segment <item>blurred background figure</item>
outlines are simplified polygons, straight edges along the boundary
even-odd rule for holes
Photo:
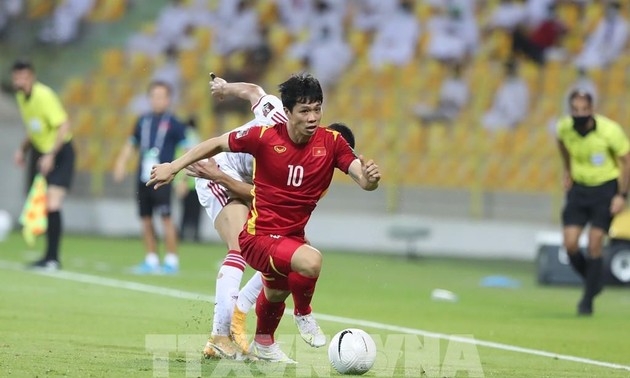
[[[496,92],[494,98],[491,108],[482,116],[482,124],[485,129],[492,131],[502,129],[513,129],[524,120],[529,110],[529,90],[527,84],[518,74],[518,64],[514,61],[508,61],[505,65],[505,76],[502,83]]]
[[[14,161],[19,168],[27,168],[27,190],[31,187],[36,175],[40,174],[45,177],[47,183],[46,196],[47,228],[46,232],[47,240],[46,250],[42,258],[29,265],[33,268],[41,268],[52,271],[60,270],[60,247],[63,234],[63,225],[62,210],[65,198],[73,180],[75,167],[75,152],[72,141],[73,136],[68,115],[57,94],[49,87],[37,81],[33,65],[29,61],[19,60],[12,65],[12,80],[18,106],[27,135],[18,146],[14,156]]]
[[[177,273],[179,269],[179,258],[177,252],[177,230],[171,218],[172,209],[171,202],[171,185],[167,185],[157,190],[146,187],[153,165],[174,160],[177,148],[188,148],[186,136],[186,128],[170,111],[172,89],[166,82],[151,82],[148,92],[152,111],[139,117],[130,136],[118,156],[114,167],[113,176],[115,182],[120,183],[125,177],[127,164],[136,150],[139,155],[136,180],[136,191],[139,217],[142,223],[142,231],[146,254],[144,262],[134,268],[134,273],[145,274],[165,273],[170,274]],[[166,250],[162,267],[158,255],[157,234],[153,224],[153,216],[154,212],[161,216]]]
[[[376,27],[374,39],[369,51],[369,59],[372,67],[377,68],[387,65],[403,66],[411,62],[414,56],[418,42],[421,33],[420,24],[414,13],[414,6],[415,2],[410,0],[400,0],[397,9],[388,17],[383,18],[378,23]]]
[[[96,0],[67,0],[59,4],[55,9],[51,18],[47,20],[40,32],[39,37],[40,41],[44,43],[57,44],[65,44],[70,42],[77,38],[79,34],[79,29],[82,21],[94,7]]]
[[[435,107],[431,107],[426,104],[419,104],[415,106],[414,112],[420,121],[422,126],[428,126],[439,121],[451,126],[469,100],[469,87],[464,77],[462,77],[462,66],[459,64],[453,64],[450,68],[450,76],[443,80],[440,90],[438,102]]]
[[[530,59],[538,65],[544,65],[546,60],[546,55],[550,48],[558,45],[562,37],[567,31],[567,29],[557,16],[555,4],[551,4],[544,19],[530,30],[524,25],[515,29],[512,35],[512,53],[517,54],[519,53]]]
[[[608,4],[605,10],[605,14],[598,24],[594,32],[588,36],[583,49],[575,60],[575,65],[580,68],[601,68],[609,65],[621,55],[628,42],[628,22],[620,12],[621,4],[618,0],[612,0]]]

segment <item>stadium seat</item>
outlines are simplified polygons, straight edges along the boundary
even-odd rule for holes
[[[125,14],[127,5],[127,0],[97,0],[96,5],[89,15],[88,20],[92,22],[110,22],[118,20]]]
[[[57,2],[49,0],[27,0],[26,4],[27,14],[28,19],[38,19],[49,16],[53,10]]]

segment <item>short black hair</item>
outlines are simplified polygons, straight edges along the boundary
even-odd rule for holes
[[[172,88],[170,84],[164,81],[160,80],[153,80],[149,85],[148,90],[149,94],[154,88],[159,87],[164,87],[167,91],[169,96],[171,96],[173,92]]]
[[[578,98],[582,98],[586,100],[592,107],[593,103],[593,95],[588,92],[582,89],[576,89],[570,92],[568,100],[570,106],[574,99]]]
[[[291,112],[297,103],[323,103],[323,94],[321,86],[318,80],[311,75],[306,73],[294,74],[285,82],[279,85],[279,91],[281,95],[281,99],[284,106]]]
[[[354,135],[352,131],[346,124],[342,123],[334,123],[330,125],[327,127],[340,133],[343,138],[348,142],[349,146],[353,149],[355,148],[355,139]]]
[[[19,59],[14,62],[12,68],[12,72],[16,71],[27,70],[34,72],[34,68],[31,62],[27,60]]]

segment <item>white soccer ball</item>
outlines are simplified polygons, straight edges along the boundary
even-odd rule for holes
[[[361,375],[367,372],[374,364],[376,357],[376,346],[371,336],[364,331],[359,329],[345,329],[334,336],[331,341],[328,350],[328,354],[330,362],[334,369],[341,374],[356,375]]]

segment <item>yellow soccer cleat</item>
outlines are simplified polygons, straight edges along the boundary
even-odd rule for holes
[[[204,348],[203,354],[205,358],[216,358],[233,359],[237,358],[237,348],[235,344],[230,340],[229,336],[219,336],[217,335],[210,338],[206,344]]]
[[[232,340],[236,346],[238,346],[243,354],[247,354],[249,347],[247,339],[246,324],[246,318],[247,314],[239,310],[237,306],[235,306],[234,309],[230,329],[230,335]]]

